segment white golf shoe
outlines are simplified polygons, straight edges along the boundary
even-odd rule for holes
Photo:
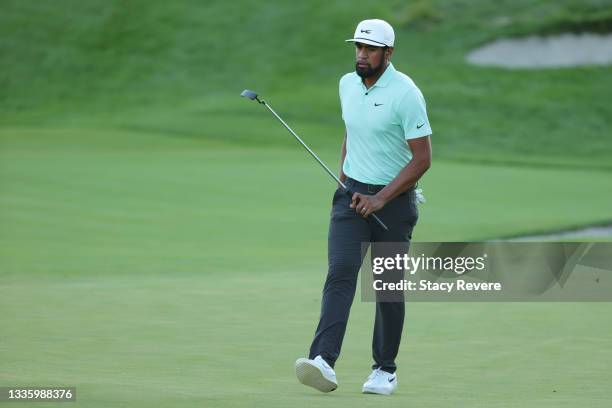
[[[397,387],[398,382],[397,379],[397,375],[386,372],[378,368],[373,371],[368,378],[364,384],[362,390],[363,393],[378,394],[389,395],[393,393]]]
[[[300,358],[296,361],[295,366],[296,375],[299,381],[303,384],[314,388],[322,392],[330,392],[336,389],[338,385],[335,372],[321,356],[316,356],[313,360],[305,358]]]

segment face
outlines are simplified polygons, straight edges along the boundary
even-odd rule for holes
[[[380,74],[386,66],[393,49],[391,48],[379,47],[357,42],[355,43],[356,59],[356,73],[363,78],[368,78]]]

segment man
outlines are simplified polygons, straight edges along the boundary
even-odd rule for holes
[[[297,359],[295,366],[298,380],[323,392],[330,392],[338,387],[333,367],[339,355],[356,287],[358,273],[363,259],[362,243],[391,242],[409,244],[418,217],[415,184],[431,165],[430,127],[422,94],[410,78],[396,70],[390,60],[394,50],[394,31],[387,22],[380,20],[366,20],[359,23],[352,39],[346,40],[356,44],[356,70],[341,77],[339,88],[343,119],[347,128],[341,150],[341,168],[339,178],[355,193],[349,198],[340,187],[334,194],[328,240],[328,275],[324,286],[320,319],[308,358]],[[372,349],[374,362],[373,371],[363,386],[363,393],[390,394],[398,387],[395,360],[398,352],[404,320],[403,295],[399,301],[387,302],[377,301]],[[368,217],[374,211],[388,227],[387,232]]]

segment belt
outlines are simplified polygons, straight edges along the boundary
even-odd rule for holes
[[[365,190],[369,193],[377,193],[385,187],[385,185],[378,185],[363,183],[352,178],[348,177],[345,182],[345,183],[351,190],[355,187]]]

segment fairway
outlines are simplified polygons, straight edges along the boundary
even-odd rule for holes
[[[275,407],[307,407],[317,403],[324,407],[378,406],[382,397],[361,395],[360,387],[369,369],[373,303],[355,302],[341,359],[336,366],[340,388],[328,396],[303,387],[294,379],[293,360],[305,354],[318,312],[322,270],[291,268],[264,271],[246,265],[232,271],[201,274],[179,274],[132,276],[111,275],[65,279],[27,279],[5,280],[0,291],[0,305],[3,311],[2,382],[10,384],[73,384],[77,386],[77,406],[104,407],[111,405],[137,407],[190,406]],[[383,403],[397,408],[408,405],[450,407],[461,405],[483,405],[497,407],[574,407],[587,399],[591,407],[609,407],[608,388],[611,379],[607,362],[611,360],[609,304],[569,303],[408,303],[403,343],[398,362],[399,391]]]
[[[309,406],[316,402],[330,407],[379,404],[375,396],[361,396],[360,386],[368,372],[374,304],[355,301],[341,360],[336,367],[341,387],[331,395],[321,395],[296,383],[292,361],[306,353],[319,310],[320,292],[326,269],[326,225],[333,186],[299,149],[230,149],[189,140],[149,137],[129,133],[91,132],[84,144],[79,130],[15,131],[2,131],[1,257],[3,261],[0,303],[3,338],[0,354],[3,384],[76,384],[79,404],[90,407],[124,404],[128,406]],[[604,362],[610,360],[610,304],[409,303],[403,343],[398,363],[401,389],[388,403],[398,407],[413,404],[445,407],[486,402],[486,406],[574,406],[588,397],[591,406],[607,406],[606,384],[612,379]],[[558,179],[604,183],[608,174],[596,171],[533,170],[491,165],[485,173],[476,165],[441,161],[428,175],[424,187],[428,197],[414,238],[425,241],[445,237],[484,239],[564,225],[594,222],[606,214],[609,197],[590,196],[592,211],[561,220],[564,208],[580,205],[578,190],[569,195],[567,186],[554,183]],[[530,204],[529,217],[521,212],[526,200],[514,190],[533,195],[545,185],[548,193]],[[492,208],[504,208],[505,223],[490,224],[485,218],[497,216]],[[472,188],[459,184],[466,174],[480,174]],[[287,178],[301,181],[299,191]],[[580,192],[589,191],[589,184],[581,183]],[[446,211],[454,201],[457,213]]]
[[[24,267],[29,273],[76,274],[119,271],[148,272],[175,270],[204,272],[232,266],[236,255],[263,268],[282,267],[296,260],[311,265],[324,262],[328,217],[334,185],[297,144],[286,148],[243,148],[210,144],[196,140],[129,132],[70,130],[49,131],[4,130],[0,132],[2,193],[0,200],[4,244],[2,248],[6,274]],[[420,241],[484,240],[568,228],[607,221],[612,197],[612,189],[603,189],[609,182],[609,173],[604,171],[489,165],[438,160],[421,183],[428,201],[421,209],[420,221],[413,237]],[[87,260],[87,271],[71,267],[70,261],[54,258],[68,253],[76,266]],[[336,152],[323,151],[322,158],[329,163],[335,162]],[[297,230],[299,234],[296,242],[286,242]],[[43,262],[47,255],[62,262]],[[34,252],[33,245],[37,243],[45,243]]]
[[[393,396],[362,395],[361,386],[370,372],[374,303],[362,302],[358,288],[336,370],[340,388],[326,395],[298,383],[293,362],[307,355],[320,313],[321,294],[328,267],[326,239],[335,184],[263,107],[238,96],[243,89],[253,89],[276,110],[333,171],[337,170],[344,129],[338,95],[338,79],[355,68],[355,47],[344,43],[362,18],[387,19],[397,32],[393,66],[409,75],[423,92],[432,129],[433,166],[418,183],[428,201],[420,207],[414,242],[467,242],[497,240],[612,224],[612,142],[611,66],[518,70],[471,66],[465,59],[472,50],[501,38],[571,33],[612,33],[612,0],[512,1],[464,0],[255,2],[110,0],[35,2],[6,0],[0,17],[0,276],[0,386],[76,386],[78,407],[330,407],[445,407],[606,408],[611,406],[612,302],[586,302],[408,302],[398,362],[398,388]],[[612,241],[611,236],[599,235],[582,241]]]

